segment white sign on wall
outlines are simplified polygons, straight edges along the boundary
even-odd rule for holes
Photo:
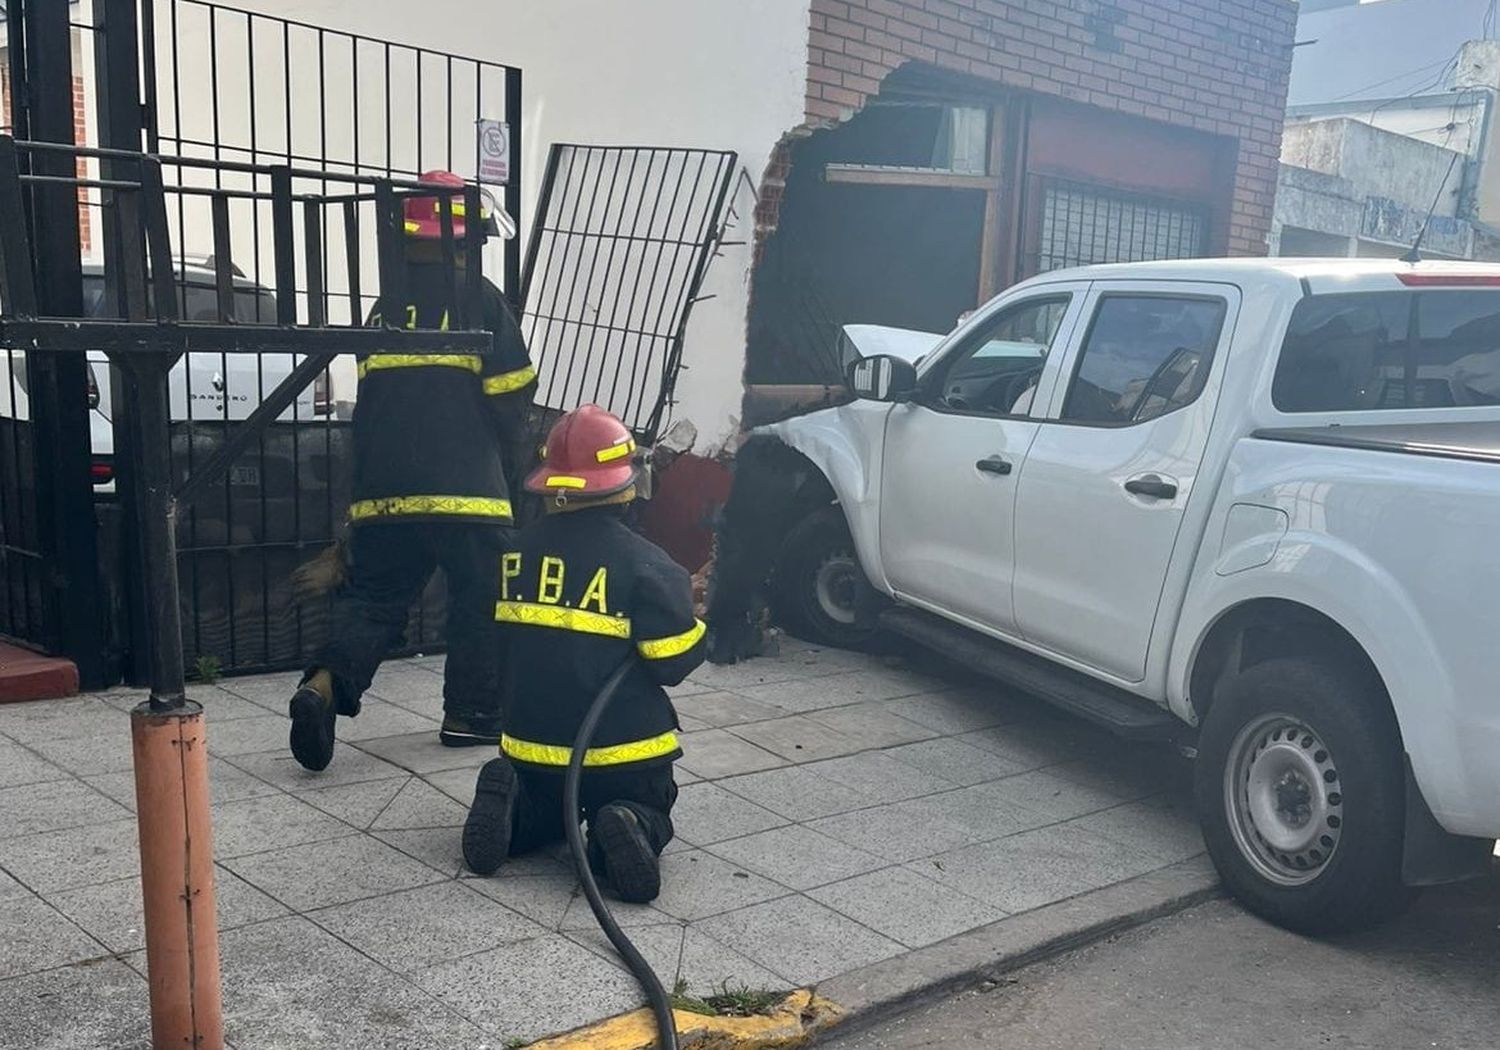
[[[500,120],[479,119],[477,125],[479,156],[477,180],[482,183],[505,185],[509,180],[510,130],[508,124]]]

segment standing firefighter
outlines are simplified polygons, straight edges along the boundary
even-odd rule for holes
[[[496,618],[508,630],[508,711],[500,756],[483,766],[462,838],[465,861],[476,874],[492,874],[506,858],[564,838],[563,777],[581,721],[608,678],[626,660],[631,666],[585,754],[580,800],[588,828],[590,864],[624,901],[643,902],[656,898],[660,887],[658,856],[674,835],[669,813],[678,795],[671,764],[679,755],[676,714],[663,687],[678,684],[703,661],[705,628],[694,616],[689,574],[621,520],[627,504],[635,498],[634,441],[623,423],[596,405],[586,405],[560,419],[547,439],[543,464],[526,481],[527,490],[546,496],[548,515],[522,531],[504,559]]]
[[[358,361],[359,391],[353,420],[354,478],[347,551],[349,578],[334,599],[330,639],[291,701],[291,750],[308,770],[323,770],[332,759],[336,713],[354,717],[381,659],[403,636],[411,604],[421,595],[435,568],[443,569],[449,592],[442,743],[453,747],[498,742],[501,658],[492,611],[502,554],[514,536],[504,451],[519,448],[536,379],[517,323],[498,289],[484,282],[483,316],[468,323],[494,333],[487,353],[370,354]],[[464,286],[443,263],[440,198],[416,196],[404,201],[407,302],[379,301],[369,323],[439,330],[457,328],[465,313],[449,289]],[[452,196],[454,241],[496,232],[492,215],[470,225],[460,195]],[[449,172],[429,172],[421,181],[461,189],[464,181]]]

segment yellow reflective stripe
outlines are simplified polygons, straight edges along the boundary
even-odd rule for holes
[[[636,450],[635,442],[630,437],[623,442],[597,452],[596,456],[598,463],[606,463],[629,455]]]
[[[363,379],[368,372],[387,369],[414,367],[449,367],[463,369],[478,375],[482,369],[482,361],[477,355],[446,354],[375,354],[367,357],[358,363],[358,376]]]
[[[695,619],[693,627],[686,631],[670,637],[640,641],[637,646],[641,656],[647,659],[666,659],[680,655],[691,649],[706,633],[706,625],[700,620]]]
[[[679,749],[679,741],[674,731],[668,731],[658,736],[642,740],[585,750],[583,765],[587,767],[608,766],[644,761],[673,754]],[[572,749],[567,746],[543,744],[519,740],[503,733],[501,740],[501,752],[517,760],[537,765],[568,766],[572,756]]]
[[[496,395],[508,393],[521,389],[536,379],[536,373],[534,367],[528,365],[520,369],[487,377],[483,384],[485,394]]]
[[[478,516],[511,519],[512,507],[508,500],[495,498],[427,495],[374,498],[352,503],[349,512],[350,521],[357,521],[377,517],[422,515],[427,516]]]
[[[543,483],[544,487],[551,487],[581,489],[587,487],[587,480],[580,477],[564,475],[548,476]]]
[[[495,618],[498,622],[552,628],[629,640],[631,633],[631,620],[624,616],[614,616],[551,605],[514,601],[499,601],[496,606]]]
[[[418,232],[421,228],[420,223],[408,220],[404,222],[405,232],[411,233]]]

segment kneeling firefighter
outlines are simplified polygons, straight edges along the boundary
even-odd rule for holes
[[[546,496],[546,516],[521,531],[513,551],[504,555],[496,617],[508,634],[506,729],[499,756],[482,767],[462,840],[466,863],[476,874],[492,874],[506,858],[564,838],[563,782],[574,739],[596,694],[625,660],[631,664],[585,755],[579,805],[588,824],[589,865],[626,902],[649,902],[660,892],[659,855],[674,835],[670,813],[677,796],[672,764],[679,755],[677,716],[663,687],[679,683],[703,661],[705,627],[694,615],[689,574],[659,548],[629,528],[622,517],[635,496],[634,440],[623,423],[598,406],[586,405],[561,418],[548,437],[541,466],[526,479],[527,490]]]
[[[372,353],[358,360],[359,390],[353,418],[354,472],[346,556],[348,577],[334,598],[330,637],[292,699],[290,745],[296,759],[309,770],[325,769],[333,755],[336,714],[354,716],[379,664],[404,633],[410,609],[439,566],[447,579],[448,601],[442,744],[456,746],[497,743],[500,737],[501,651],[492,611],[502,556],[514,536],[505,461],[510,450],[521,448],[536,378],[517,322],[498,288],[484,281],[483,316],[468,323],[492,332],[492,345],[486,353]],[[378,301],[368,324],[444,330],[463,316],[462,305],[451,301],[454,282],[442,259],[440,197],[415,195],[404,202],[407,302]],[[456,242],[497,232],[493,215],[466,216],[461,195],[452,197],[452,233]],[[428,172],[420,181],[447,187],[463,187],[463,180],[449,172]]]

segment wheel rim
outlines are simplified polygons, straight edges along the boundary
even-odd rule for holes
[[[1292,886],[1308,883],[1320,875],[1338,848],[1343,824],[1341,782],[1333,756],[1316,731],[1291,715],[1271,713],[1248,724],[1236,736],[1225,767],[1224,794],[1230,827],[1240,852],[1262,876],[1279,885]]]
[[[814,592],[818,606],[825,616],[839,624],[851,626],[856,622],[856,601],[858,589],[858,567],[851,552],[845,551],[835,551],[826,556],[819,565],[814,580]]]

